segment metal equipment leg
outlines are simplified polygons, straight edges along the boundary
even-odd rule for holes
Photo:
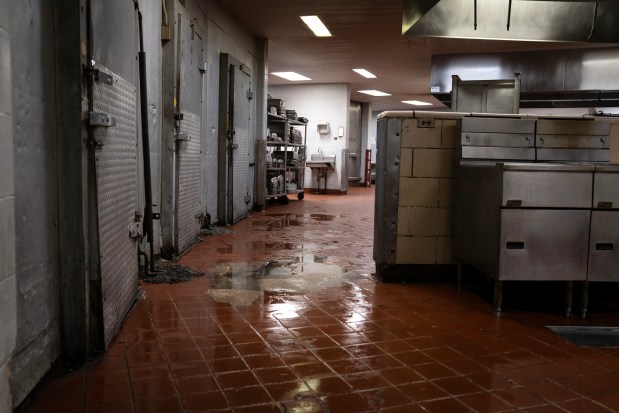
[[[503,281],[497,280],[495,280],[494,291],[494,309],[496,316],[500,316],[501,314],[502,309],[503,293]]]
[[[573,299],[573,289],[574,285],[573,281],[567,281],[566,283],[565,294],[565,317],[567,318],[571,317],[572,313]]]
[[[581,315],[582,319],[585,319],[587,314],[588,309],[589,293],[589,285],[588,281],[583,281],[582,285],[581,296]]]

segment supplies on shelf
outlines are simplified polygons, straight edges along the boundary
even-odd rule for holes
[[[300,130],[293,128],[291,128],[290,141],[291,143],[298,144],[302,144],[303,142],[303,136]]]
[[[285,101],[282,99],[268,99],[267,102],[267,106],[269,109],[269,113],[273,113],[272,112],[271,108],[275,108],[275,114],[282,116],[285,116],[286,112],[286,108]]]
[[[297,183],[287,183],[286,186],[286,192],[289,193],[296,193],[297,191]]]
[[[269,195],[274,195],[281,194],[285,193],[285,180],[283,175],[277,175],[279,176],[274,176],[269,180],[269,184],[267,188]]]

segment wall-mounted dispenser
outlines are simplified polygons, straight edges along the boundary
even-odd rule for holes
[[[340,126],[339,128],[338,126],[338,132],[337,136],[340,138],[343,138],[344,136],[344,127]]]
[[[330,126],[329,122],[320,121],[317,125],[317,130],[318,134],[322,135],[329,134],[330,132]]]

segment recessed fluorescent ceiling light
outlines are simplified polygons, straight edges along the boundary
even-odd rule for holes
[[[357,69],[351,69],[355,72],[367,78],[376,78],[376,76],[370,72],[365,69],[359,68]]]
[[[360,90],[359,93],[362,93],[367,94],[373,96],[391,96],[391,94],[383,92],[376,90]]]
[[[401,101],[404,103],[417,106],[430,106],[434,104],[430,103],[416,100],[410,100],[408,101]]]
[[[313,15],[311,16],[300,16],[302,20],[314,34],[318,37],[328,37],[332,36],[330,32],[317,15]]]
[[[311,80],[311,79],[305,76],[299,74],[295,72],[273,72],[270,74],[292,81],[296,81]]]

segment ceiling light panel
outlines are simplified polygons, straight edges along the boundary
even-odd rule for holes
[[[298,81],[311,80],[311,79],[295,72],[271,72],[271,75],[273,75],[292,81]]]
[[[404,103],[417,106],[431,106],[434,104],[417,100],[409,100],[407,101],[401,101]]]
[[[373,96],[391,96],[391,94],[376,90],[360,90],[357,92],[367,94]]]
[[[352,69],[353,71],[366,78],[377,78],[377,76],[365,69],[361,68],[356,68],[358,69]]]
[[[331,33],[318,16],[314,15],[310,16],[299,16],[302,20],[313,33],[318,37],[332,37]]]

